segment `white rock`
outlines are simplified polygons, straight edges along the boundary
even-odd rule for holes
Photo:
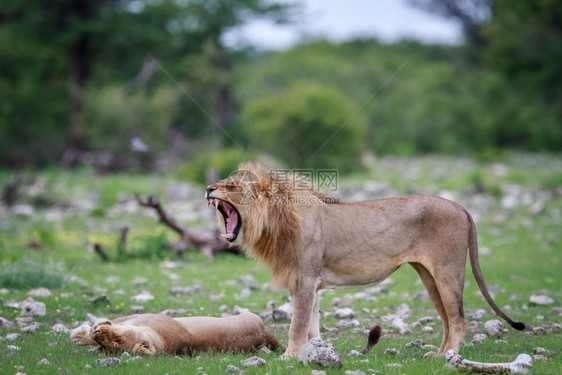
[[[34,215],[34,210],[33,206],[26,204],[17,204],[13,206],[12,207],[12,211],[16,216],[25,217],[30,217]]]
[[[35,302],[32,298],[28,298],[21,302],[20,305],[21,311],[20,316],[44,316],[46,313],[46,305],[42,302]]]
[[[354,317],[355,315],[354,311],[350,308],[346,307],[347,308],[343,308],[337,309],[334,313],[334,317],[337,319],[350,319]]]
[[[284,321],[289,320],[292,318],[293,308],[292,304],[290,302],[286,302],[288,303],[283,304],[273,311],[272,315],[272,319],[275,321]]]
[[[411,317],[412,316],[412,312],[410,308],[407,304],[404,303],[399,306],[398,306],[396,314],[396,316],[402,319],[407,319]]]
[[[325,371],[319,370],[312,370],[310,374],[311,375],[327,375]]]
[[[240,374],[244,372],[239,368],[235,366],[231,365],[228,365],[226,368],[225,372],[228,374]]]
[[[42,298],[51,297],[52,295],[51,291],[50,290],[46,288],[41,287],[39,288],[33,289],[28,292],[28,296],[34,297],[38,297]]]
[[[119,366],[121,365],[121,361],[119,358],[113,357],[109,357],[107,358],[97,359],[94,364],[99,367],[104,367]]]
[[[0,317],[0,329],[4,328],[8,328],[13,326],[13,323],[6,319],[2,317]]]
[[[233,310],[233,314],[236,315],[238,315],[244,313],[250,312],[250,310],[249,309],[237,306],[235,306]]]
[[[364,371],[358,370],[351,371],[353,370],[348,370],[346,371],[345,371],[344,375],[367,375],[363,372]]]
[[[51,330],[56,333],[67,333],[71,331],[64,325],[65,324],[60,323],[57,323],[52,326]]]
[[[45,358],[44,358],[38,362],[37,365],[42,366],[49,366],[52,364]]]
[[[486,311],[483,309],[478,309],[475,313],[471,314],[470,318],[473,320],[481,320],[486,315]]]
[[[492,337],[496,337],[499,338],[503,336],[504,332],[504,326],[502,322],[498,320],[488,320],[484,325],[484,330],[488,336]]]
[[[11,351],[17,351],[21,350],[21,347],[13,345],[7,345],[6,348],[6,350]]]
[[[144,303],[150,301],[154,299],[154,297],[149,291],[143,290],[138,294],[130,298],[131,301],[137,303]]]
[[[353,320],[342,320],[338,321],[337,326],[336,324],[337,329],[357,328],[358,327],[360,326],[360,322],[356,319],[351,319]]]
[[[352,357],[358,356],[362,356],[363,354],[356,350],[352,350],[346,355]]]
[[[391,323],[391,327],[394,329],[398,330],[401,335],[404,335],[412,333],[411,329],[408,324],[404,322],[401,318],[395,317]]]
[[[305,365],[311,363],[315,363],[325,367],[333,366],[338,367],[342,367],[342,362],[339,356],[335,350],[332,344],[322,341],[319,337],[311,339],[307,344],[305,344],[302,348],[298,356],[299,361]]]
[[[18,333],[10,333],[12,334],[7,334],[4,338],[4,340],[9,341],[16,341],[20,336],[20,334]]]
[[[545,295],[531,295],[529,299],[530,303],[532,303],[538,305],[549,305],[554,303],[553,299]]]
[[[431,326],[425,326],[422,328],[422,332],[429,334],[431,334],[435,331],[434,330]]]
[[[243,360],[240,361],[240,364],[245,367],[251,367],[262,366],[266,365],[266,361],[262,358],[255,356],[247,359]]]

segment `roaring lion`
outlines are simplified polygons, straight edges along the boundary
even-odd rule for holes
[[[85,324],[71,331],[71,340],[80,345],[100,346],[110,352],[120,352],[125,351],[136,354],[152,355],[159,354],[188,354],[211,351],[222,352],[248,352],[257,350],[264,346],[273,351],[284,348],[271,333],[267,331],[261,318],[254,313],[245,313],[224,318],[200,317],[172,318],[162,314],[138,314],[121,317],[112,320],[100,319],[91,326]]]
[[[349,203],[344,203],[313,188],[302,188],[302,179],[296,180],[255,163],[243,163],[236,174],[206,188],[207,203],[216,206],[219,223],[225,230],[224,236],[229,242],[238,244],[253,258],[266,265],[270,270],[274,284],[287,289],[291,294],[294,310],[289,333],[289,343],[284,356],[296,356],[309,339],[319,336],[319,314],[318,291],[322,289],[342,289],[372,286],[382,281],[405,263],[409,263],[419,275],[437,311],[442,318],[443,338],[437,355],[442,356],[450,349],[458,351],[464,340],[467,324],[463,309],[463,294],[467,248],[473,273],[482,294],[495,313],[517,330],[524,330],[525,324],[511,320],[494,302],[484,282],[479,265],[476,228],[471,215],[462,206],[440,197],[420,195]]]

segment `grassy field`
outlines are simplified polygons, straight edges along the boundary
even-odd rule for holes
[[[261,266],[243,257],[221,253],[210,261],[193,249],[178,259],[164,244],[175,239],[173,233],[158,223],[152,212],[138,207],[132,198],[134,192],[157,194],[173,214],[185,224],[203,231],[214,228],[214,212],[206,210],[201,187],[189,185],[165,174],[145,176],[124,174],[96,177],[89,170],[65,171],[54,169],[41,172],[28,180],[20,192],[18,203],[30,205],[34,211],[15,214],[21,207],[0,206],[0,316],[12,322],[22,313],[13,303],[24,300],[32,288],[47,287],[53,295],[33,298],[46,304],[46,315],[32,318],[41,325],[36,333],[23,333],[21,327],[0,328],[0,374],[100,373],[135,374],[143,371],[156,374],[223,374],[228,364],[240,367],[248,374],[308,374],[318,366],[304,366],[295,360],[279,361],[279,353],[259,354],[268,364],[258,368],[242,368],[240,362],[251,354],[203,354],[192,357],[159,356],[128,363],[123,356],[121,366],[107,368],[94,366],[94,361],[110,355],[91,352],[72,343],[66,333],[55,333],[51,326],[60,322],[70,329],[83,320],[86,313],[111,318],[128,314],[134,309],[152,313],[174,308],[182,315],[203,315],[216,316],[233,311],[236,306],[247,308],[256,313],[267,313],[267,302],[286,303],[287,293],[270,290],[268,272]],[[541,347],[557,352],[533,362],[533,374],[562,374],[562,331],[554,324],[561,324],[562,290],[561,270],[562,240],[560,233],[562,218],[562,160],[561,156],[507,154],[497,161],[477,161],[472,159],[431,156],[413,159],[382,158],[371,161],[371,166],[361,174],[340,179],[338,192],[344,200],[366,199],[413,193],[438,194],[455,200],[468,208],[477,221],[483,273],[499,307],[507,306],[511,318],[545,330],[521,332],[508,329],[502,338],[505,343],[495,343],[496,338],[486,338],[482,344],[469,345],[474,334],[483,332],[483,323],[496,318],[480,294],[469,269],[465,291],[465,306],[470,326],[461,354],[471,360],[491,362],[511,361],[520,353],[532,354],[534,348]],[[414,271],[405,265],[393,275],[382,292],[370,291],[371,301],[358,295],[356,290],[323,292],[321,301],[323,338],[332,342],[345,363],[342,369],[321,369],[330,374],[342,374],[347,370],[375,371],[381,374],[411,374],[450,373],[443,368],[444,360],[422,358],[427,349],[405,347],[407,343],[419,338],[437,347],[441,340],[441,324]],[[405,322],[411,324],[426,316],[434,317],[433,321],[422,325],[434,328],[432,333],[422,332],[422,327],[414,325],[412,333],[402,336],[395,332],[384,319],[405,302],[413,313]],[[355,312],[360,327],[334,330],[339,321],[333,317],[335,297],[348,302]],[[379,344],[368,355],[353,357],[346,354],[353,349],[360,350],[365,344],[364,330],[381,323],[386,332]],[[130,227],[126,258],[117,256],[118,230],[125,225]],[[267,320],[266,324],[283,343],[287,343],[287,323]],[[94,242],[102,244],[113,261],[103,263],[91,249]],[[545,306],[529,303],[532,294],[549,296],[554,302]],[[14,172],[0,170],[0,188],[14,179]],[[146,302],[135,302],[131,298],[146,290],[155,298]],[[171,294],[170,289],[177,286],[193,287],[188,294]],[[479,309],[486,309],[485,317],[477,322],[469,316]],[[398,355],[384,354],[387,348],[397,348]],[[108,298],[95,303],[90,301],[104,295]]]

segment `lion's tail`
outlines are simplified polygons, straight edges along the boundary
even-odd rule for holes
[[[485,299],[496,314],[510,324],[511,327],[518,330],[524,330],[526,326],[521,322],[515,322],[511,319],[497,306],[489,292],[483,278],[479,263],[478,250],[476,227],[471,215],[465,210],[467,216],[470,224],[469,243],[469,252],[472,271],[481,292]]]
[[[267,331],[265,332],[266,340],[267,341],[266,346],[267,348],[273,351],[286,350],[286,347],[278,341],[274,335]]]
[[[368,335],[368,341],[366,347],[360,353],[365,354],[371,350],[378,342],[382,334],[382,329],[380,325],[373,327],[370,331]]]

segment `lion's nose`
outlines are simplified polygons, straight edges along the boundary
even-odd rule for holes
[[[207,198],[209,195],[211,193],[217,189],[215,186],[211,185],[210,185],[206,187],[206,193],[205,197]]]

